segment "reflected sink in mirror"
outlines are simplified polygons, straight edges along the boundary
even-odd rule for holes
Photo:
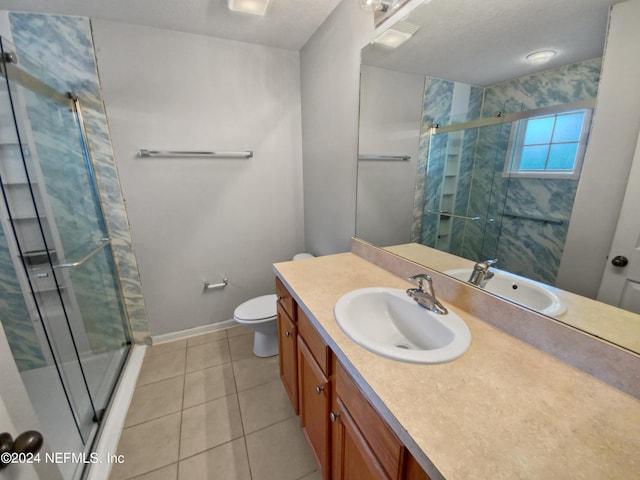
[[[351,291],[339,298],[335,306],[334,313],[338,325],[349,338],[364,348],[379,355],[396,360],[414,363],[432,364],[446,362],[456,359],[466,352],[471,342],[471,333],[462,318],[452,312],[442,315],[431,312],[420,306],[401,289],[374,287]]]
[[[493,268],[490,270],[495,274],[486,284],[483,289],[489,292],[516,303],[546,315],[557,317],[566,312],[566,307],[562,301],[545,285],[526,278],[497,269]],[[454,269],[445,271],[446,274],[460,280],[467,282],[471,275],[473,269],[469,268],[463,268],[461,269]]]

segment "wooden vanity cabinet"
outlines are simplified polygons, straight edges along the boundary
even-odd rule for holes
[[[331,386],[328,369],[330,352],[328,347],[324,342],[302,310],[298,306],[298,391],[300,411],[300,425],[310,445],[323,478],[329,478],[330,452],[330,429],[329,416],[331,404]]]
[[[299,414],[298,389],[298,369],[296,307],[294,299],[278,278],[276,278],[276,283],[277,305],[279,353],[280,378],[294,408],[296,415]]]
[[[403,464],[405,449],[403,445],[390,428],[364,396],[359,388],[339,362],[335,362],[335,393],[332,404],[332,447],[332,471],[334,479],[355,480],[360,478],[393,480],[403,478]]]
[[[338,361],[304,312],[298,305],[282,283],[276,278],[277,305],[280,353],[280,373],[282,381],[296,412],[300,417],[300,424],[314,455],[323,479],[346,480],[430,480],[426,474],[364,395],[356,383]]]

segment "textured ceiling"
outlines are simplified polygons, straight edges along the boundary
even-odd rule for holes
[[[417,34],[403,45],[394,50],[374,45],[367,46],[363,53],[363,63],[392,70],[415,73],[477,85],[485,86],[558,66],[602,56],[608,19],[609,5],[621,0],[433,0],[415,9],[406,20],[422,26]],[[554,49],[559,54],[550,62],[541,66],[532,66],[523,60],[527,54],[540,49]]]
[[[340,0],[272,0],[267,15],[263,17],[253,15],[233,13],[227,8],[226,0],[0,0],[0,10],[82,16],[125,23],[142,25],[236,40],[293,50],[300,50],[315,31],[333,10]]]
[[[423,26],[412,39],[396,50],[370,45],[363,51],[363,63],[393,70],[417,73],[484,86],[562,65],[601,56],[605,39],[609,5],[623,0],[432,0],[416,8],[407,20]],[[229,12],[225,0],[0,0],[0,10],[76,15],[206,35],[299,51],[341,0],[273,0],[265,17]],[[532,66],[524,61],[524,55],[539,49],[554,49],[559,53],[552,61],[541,66]]]

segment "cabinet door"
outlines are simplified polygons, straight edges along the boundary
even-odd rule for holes
[[[329,427],[330,395],[330,386],[329,381],[313,357],[309,349],[301,337],[298,337],[299,396],[300,410],[300,419],[301,427],[312,449],[323,478],[329,478]]]
[[[281,380],[297,415],[299,413],[298,398],[298,376],[297,353],[297,327],[279,303],[277,308],[278,320],[279,346],[280,360],[280,374]]]
[[[332,480],[359,480],[363,479],[372,480],[390,480],[388,476],[345,407],[340,398],[336,397],[336,409],[332,416]]]

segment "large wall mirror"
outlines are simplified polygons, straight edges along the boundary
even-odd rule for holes
[[[522,301],[525,305],[640,354],[640,278],[626,264],[640,261],[625,253],[616,270],[604,254],[602,260],[609,264],[604,277],[589,281],[605,284],[608,269],[617,283],[617,294],[586,294],[581,289],[575,256],[584,263],[591,260],[575,253],[580,247],[580,235],[590,236],[600,228],[608,228],[613,238],[615,227],[603,227],[596,218],[583,233],[571,232],[576,210],[587,208],[582,199],[598,204],[595,195],[608,196],[608,191],[595,192],[584,184],[583,168],[603,160],[589,150],[597,109],[605,108],[599,93],[603,55],[612,4],[640,4],[640,0],[578,0],[554,1],[496,0],[482,4],[469,0],[431,0],[415,7],[406,17],[393,24],[362,50],[356,237],[464,280],[467,273],[456,271],[460,267],[471,268],[476,262],[497,259],[495,279],[503,274],[508,288],[524,293],[542,283],[564,300],[564,309],[547,311]],[[628,161],[632,173],[623,175],[633,185],[633,172],[640,169],[640,148]],[[638,126],[630,128],[634,146]],[[517,295],[496,293],[518,302]]]

